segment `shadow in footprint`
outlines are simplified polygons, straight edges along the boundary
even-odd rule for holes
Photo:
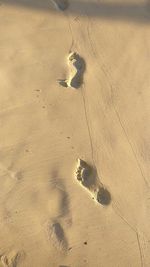
[[[58,222],[53,224],[53,228],[55,229],[55,232],[60,241],[63,241],[64,239],[64,232],[62,228]]]
[[[67,249],[68,247],[68,242],[65,235],[64,231],[60,224],[61,223],[55,222],[51,227],[52,234],[51,235],[54,241],[58,241],[55,244],[57,248]]]
[[[69,87],[77,89],[82,85],[83,81],[83,75],[86,68],[86,64],[84,59],[79,55],[75,52],[70,52],[69,56],[68,57],[69,72],[69,76],[68,79],[58,79],[59,84],[63,86],[64,87]]]
[[[68,0],[51,0],[51,1],[56,8],[57,9],[61,11],[65,11],[69,6],[69,4]]]
[[[103,185],[98,179],[97,170],[88,164],[84,161],[80,159],[78,159],[78,162],[76,172],[76,177],[79,182],[87,189],[93,194],[93,199],[94,199],[99,203],[102,205],[109,205],[111,201],[111,197],[110,193]]]
[[[52,183],[54,188],[56,188],[60,191],[61,195],[60,210],[58,217],[61,218],[68,216],[70,216],[70,206],[69,197],[64,184],[62,180],[63,179],[58,178],[59,176],[59,175],[58,171],[54,169],[51,173],[52,180],[51,178],[50,183]]]
[[[73,53],[71,57],[70,58],[70,63],[72,60],[72,63],[74,67],[76,70],[76,74],[72,77],[70,82],[70,86],[76,89],[77,89],[82,85],[83,81],[83,74],[85,70],[86,67],[85,60],[80,56],[76,53]]]
[[[82,185],[89,189],[89,190],[96,187],[98,179],[97,178],[97,172],[95,168],[92,168],[92,166],[88,165],[86,162],[82,161],[83,170],[82,171]]]
[[[97,195],[97,200],[100,204],[105,205],[109,205],[111,201],[111,197],[110,193],[106,188],[102,187],[100,187],[98,192]]]
[[[83,186],[84,186],[90,190],[90,189],[95,188],[98,183],[98,179],[97,170],[91,166],[85,163],[85,168],[82,175],[83,175],[83,180],[82,182]],[[99,186],[99,188],[97,192],[97,198],[96,198],[99,203],[103,205],[109,205],[111,201],[111,196],[108,190],[102,186]]]

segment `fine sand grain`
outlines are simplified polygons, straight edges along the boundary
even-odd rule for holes
[[[149,73],[150,37],[150,15],[149,2],[145,0],[126,1],[122,0],[30,0],[0,0],[0,7],[0,172],[0,267],[150,267],[150,115],[150,77]]]

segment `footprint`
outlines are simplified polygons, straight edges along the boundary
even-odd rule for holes
[[[57,222],[49,223],[48,222],[47,229],[48,238],[49,240],[56,249],[60,251],[64,251],[67,250],[68,246],[68,242],[67,240],[63,229],[59,222],[55,221]]]
[[[67,230],[72,224],[72,217],[70,211],[70,204],[69,197],[62,179],[59,176],[58,170],[54,168],[51,172],[51,178],[49,181],[48,186],[49,190],[47,190],[47,184],[44,191],[42,191],[42,198],[40,200],[41,203],[43,203],[43,209],[45,209],[45,205],[46,207],[46,212],[50,218],[47,221],[47,216],[42,222],[41,221],[44,232],[44,234],[46,238],[49,243],[49,246],[53,246],[58,252],[59,253],[65,253],[68,251],[68,247]],[[47,207],[45,204],[47,201]],[[44,194],[45,197],[43,197]]]
[[[63,11],[67,9],[69,5],[68,0],[51,0],[51,1],[55,7],[57,9]]]
[[[13,253],[13,255],[7,255],[9,256],[3,255],[1,256],[0,261],[1,265],[0,266],[5,267],[17,267],[17,265],[21,257],[21,253],[19,252],[17,253]]]
[[[80,159],[78,159],[77,162],[76,177],[78,181],[79,181],[84,185],[85,182],[87,182],[87,179],[85,178],[89,177],[90,173],[91,173],[91,169],[89,165],[84,161]]]
[[[76,89],[80,87],[83,81],[83,75],[85,68],[85,63],[84,59],[79,56],[76,52],[71,52],[68,57],[69,73],[69,78],[65,80],[62,79],[58,80],[61,85],[65,87],[71,87]]]
[[[52,177],[50,181],[52,188],[56,198],[54,198],[54,202],[51,199],[50,206],[50,211],[52,208],[52,203],[59,203],[57,204],[58,208],[54,214],[51,213],[51,218],[53,218],[53,220],[58,220],[66,224],[66,226],[71,226],[72,222],[72,216],[70,210],[70,201],[69,196],[66,189],[65,184],[64,184],[62,179],[58,177],[60,176],[60,175],[57,170],[54,169],[51,175]]]
[[[75,173],[75,177],[81,184],[84,187],[92,194],[94,200],[102,205],[108,205],[111,201],[111,196],[108,190],[99,182],[96,172],[93,168],[84,161],[82,159],[78,159],[77,161],[77,165]]]

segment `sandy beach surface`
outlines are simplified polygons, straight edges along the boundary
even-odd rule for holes
[[[150,2],[145,0],[67,0],[0,0],[0,7],[0,194],[0,267],[150,267],[150,262],[150,74]]]

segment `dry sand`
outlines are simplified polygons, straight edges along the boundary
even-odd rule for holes
[[[150,267],[150,261],[150,99],[150,69],[149,65],[150,53],[150,13],[149,2],[138,0],[127,1],[121,0],[95,0],[62,2],[56,1],[36,0],[1,0],[0,9],[0,166],[0,267]],[[92,170],[89,176],[88,169],[81,167],[78,159],[83,159]],[[96,195],[99,189],[104,193],[103,197]],[[108,192],[109,201],[105,202],[105,198]]]

